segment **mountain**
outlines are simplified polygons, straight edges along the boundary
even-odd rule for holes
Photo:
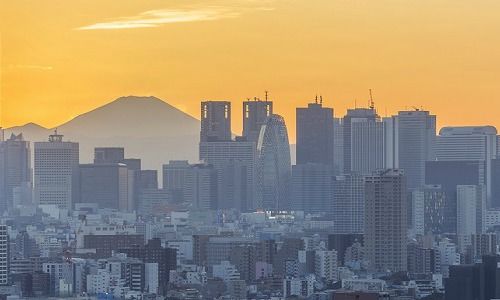
[[[93,147],[113,146],[124,147],[127,158],[141,158],[143,169],[161,169],[161,165],[173,159],[186,159],[194,162],[198,160],[198,146],[200,122],[195,118],[183,112],[162,100],[155,97],[146,97],[129,96],[119,98],[107,104],[86,113],[82,114],[67,122],[56,127],[59,133],[64,135],[65,140],[80,142],[80,161],[85,164],[93,161]],[[22,133],[27,141],[47,141],[48,135],[56,129],[48,129],[33,123],[5,129],[5,137],[9,137],[11,133]]]

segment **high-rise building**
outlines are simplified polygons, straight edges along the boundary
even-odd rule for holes
[[[231,103],[228,101],[203,101],[201,104],[201,123],[200,142],[223,141],[231,141]]]
[[[121,163],[102,163],[98,164],[81,164],[79,180],[80,184],[79,189],[80,193],[79,202],[84,203],[94,203],[98,204],[100,208],[105,208],[118,209],[124,211],[131,211],[136,207],[133,202],[132,187],[129,181],[129,171],[126,165]]]
[[[446,196],[444,207],[444,221],[442,231],[448,233],[456,233],[457,205],[457,185],[485,185],[485,164],[481,161],[430,161],[426,163],[426,184],[436,185],[440,185]]]
[[[497,237],[495,233],[485,233],[481,234],[472,234],[471,239],[472,248],[471,246],[472,253],[471,251],[471,257],[474,261],[478,261],[485,255],[495,255],[497,252]]]
[[[492,160],[496,158],[497,152],[497,131],[495,127],[491,126],[469,126],[467,127],[445,127],[441,129],[439,135],[436,140],[436,158],[440,161],[448,161],[477,160],[485,162],[486,170],[486,182],[488,203],[491,203],[492,187]]]
[[[9,265],[10,255],[9,246],[10,242],[8,234],[8,229],[7,225],[0,225],[0,286],[6,286],[9,282]]]
[[[124,148],[122,147],[96,147],[94,150],[94,162],[95,164],[106,163],[110,164],[111,163],[121,163],[125,160],[124,153]]]
[[[365,187],[364,176],[357,174],[346,174],[348,175],[336,176],[333,181],[333,195],[332,208],[329,210],[333,213],[334,227],[334,233],[341,234],[360,234],[364,232],[364,226],[365,192]]]
[[[171,195],[172,201],[176,203],[180,203],[184,201],[184,190],[185,180],[186,174],[190,168],[190,163],[186,160],[172,160],[167,164],[163,164],[163,189],[169,191]]]
[[[200,160],[212,165],[217,173],[217,204],[216,208],[232,208],[244,211],[255,208],[257,208],[259,201],[256,186],[256,177],[257,149],[254,142],[235,140],[237,141],[214,142],[200,142]]]
[[[257,144],[258,159],[257,164],[257,187],[259,191],[260,198],[262,202],[256,205],[259,208],[272,210],[281,209],[290,209],[290,192],[291,167],[290,148],[286,125],[283,117],[275,114],[271,114],[262,125],[258,139]]]
[[[331,213],[332,207],[331,203],[333,198],[332,191],[332,176],[333,178],[331,167],[325,164],[315,163],[307,163],[303,164],[295,165],[292,168],[292,182],[291,186],[292,192],[292,207],[293,209],[315,214],[320,213]]]
[[[196,164],[189,167],[185,172],[185,177],[183,180],[183,196],[184,201],[190,204],[193,208],[200,209],[217,209],[217,173],[212,165],[202,164]]]
[[[494,208],[500,208],[500,155],[499,158],[493,159],[491,161],[491,186],[490,184],[491,195],[489,203],[490,206]]]
[[[0,211],[11,208],[13,207],[14,191],[17,188],[21,188],[27,186],[30,190],[32,187],[31,154],[30,141],[25,141],[22,134],[16,135],[12,134],[10,138],[5,141],[0,141]]]
[[[344,136],[343,127],[343,122],[342,118],[334,118],[334,136],[333,140],[334,146],[334,167],[333,174],[338,175],[342,174],[344,170],[344,149],[343,145],[344,141],[343,140]]]
[[[267,95],[265,102],[259,99],[249,100],[243,102],[243,136],[247,138],[247,140],[257,142],[261,131],[261,126],[265,124],[267,120],[273,113],[273,102],[267,100]]]
[[[446,195],[441,186],[439,185],[425,185],[417,189],[413,190],[412,195],[411,223],[413,232],[418,235],[424,235],[429,233],[436,234],[443,233],[444,219],[444,212],[446,200]]]
[[[471,236],[473,234],[479,234],[483,233],[485,229],[484,218],[486,210],[486,189],[484,185],[457,185],[457,233],[459,249],[464,253],[468,247],[472,245]]]
[[[392,119],[385,119],[386,149],[386,164],[404,170],[407,181],[408,189],[411,190],[422,186],[425,182],[425,165],[426,161],[435,161],[436,116],[431,114],[427,111],[417,110],[412,111],[400,111],[397,116],[393,116]],[[393,158],[389,157],[389,154],[393,154]]]
[[[402,171],[395,169],[386,169],[388,170],[379,171],[365,178],[365,222],[364,239],[365,253],[369,270],[383,272],[388,271],[395,272],[407,270],[407,258],[406,235],[407,222],[406,221],[407,212],[406,203],[406,179]]]
[[[334,137],[334,112],[333,108],[322,107],[322,102],[316,99],[316,103],[309,103],[307,108],[296,108],[296,160],[297,164],[314,163],[320,163],[334,167],[334,145],[333,141]]]
[[[79,143],[63,141],[63,136],[56,132],[49,136],[49,142],[35,142],[34,147],[34,168],[35,190],[35,198],[38,204],[43,205],[49,204],[56,205],[60,208],[67,209],[71,209],[73,201],[77,202],[78,192]]]
[[[349,109],[343,119],[343,139],[344,161],[344,173],[349,173],[353,172],[362,173],[369,173],[383,167],[383,127],[374,108],[356,108],[354,109]]]

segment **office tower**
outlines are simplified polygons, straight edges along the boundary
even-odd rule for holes
[[[500,208],[500,158],[496,158],[491,160],[491,183],[490,187],[491,195],[489,203],[490,206],[494,208]]]
[[[427,111],[417,110],[413,111],[400,111],[397,116],[393,116],[392,125],[390,120],[385,120],[385,124],[388,128],[385,129],[387,135],[386,138],[386,148],[388,152],[397,157],[392,159],[386,157],[386,165],[395,164],[395,167],[404,170],[407,181],[408,189],[412,190],[421,186],[425,183],[425,161],[435,161],[436,120],[436,116],[431,114]]]
[[[334,119],[333,121],[334,111],[332,108],[322,107],[322,101],[316,98],[315,103],[309,103],[307,108],[296,108],[296,159],[297,165],[308,163],[318,163],[328,165],[332,168],[334,167]]]
[[[364,240],[365,252],[368,263],[368,269],[374,271],[385,271],[390,270],[391,272],[406,271],[407,267],[406,231],[407,225],[406,218],[407,214],[406,207],[406,179],[402,171],[395,169],[386,169],[388,170],[379,171],[365,178],[365,221]]]
[[[74,142],[69,142],[63,141],[63,136],[56,132],[49,136],[49,142],[35,142],[34,147],[34,167],[35,189],[35,198],[38,204],[43,205],[56,205],[60,208],[67,209],[72,209],[72,203],[77,201],[78,191],[79,144]]]
[[[486,182],[488,203],[491,203],[492,187],[492,159],[495,159],[497,154],[497,131],[495,127],[491,126],[471,126],[467,127],[445,127],[441,129],[439,135],[436,140],[436,160],[443,161],[480,160],[485,162],[486,170]]]
[[[203,101],[201,104],[201,123],[200,142],[231,141],[231,103],[227,101]]]
[[[84,203],[97,203],[100,208],[105,208],[118,209],[122,211],[131,211],[135,208],[132,199],[131,190],[131,185],[129,182],[129,171],[125,164],[117,163],[102,163],[100,164],[80,164],[80,193],[79,202]]]
[[[94,162],[95,164],[104,163],[121,163],[125,160],[124,153],[124,148],[120,147],[96,147],[94,150]]]
[[[474,261],[479,261],[483,256],[488,255],[495,255],[497,252],[497,237],[495,233],[484,233],[482,234],[472,234],[471,239],[472,249],[471,256]]]
[[[446,200],[446,195],[441,186],[439,185],[425,185],[412,191],[412,219],[411,221],[413,232],[418,235],[424,235],[429,233],[436,234],[443,233],[444,219],[444,212]]]
[[[16,135],[12,134],[10,138],[5,141],[0,141],[0,211],[13,208],[14,189],[27,186],[31,189],[32,185],[31,158],[30,141],[25,141],[22,134]]]
[[[357,174],[347,174],[349,175],[335,176],[333,182],[333,195],[332,208],[329,210],[333,213],[334,227],[334,233],[350,234],[363,233],[364,231],[364,226],[365,192],[365,187],[364,176]]]
[[[304,164],[296,165],[292,166],[292,182],[291,186],[292,192],[292,208],[295,210],[304,211],[304,213],[310,213],[314,214],[321,213],[332,213],[332,205],[331,205],[333,197],[332,192],[332,170],[329,165],[316,163],[306,163]]]
[[[172,201],[175,203],[180,203],[184,202],[184,182],[186,174],[190,168],[190,166],[187,160],[172,160],[167,164],[163,164],[163,189],[167,190],[171,195]]]
[[[137,173],[139,173],[138,179],[139,179],[137,186],[138,186],[139,190],[148,189],[157,189],[158,187],[158,171],[156,170],[141,170]]]
[[[407,248],[408,264],[408,272],[411,274],[426,275],[430,275],[435,274],[440,272],[440,261],[439,252],[437,249],[427,248],[422,247],[416,243],[410,243]]]
[[[384,130],[384,168],[398,168],[399,164],[398,147],[399,147],[398,142],[398,132],[397,119],[396,115],[391,117],[385,117],[382,119]]]
[[[8,234],[8,229],[7,225],[0,225],[0,286],[6,286],[9,282],[9,265],[10,255],[9,246],[10,242]]]
[[[266,99],[263,101],[259,99],[249,100],[243,102],[243,137],[247,137],[247,140],[257,142],[261,131],[261,126],[265,124],[269,116],[273,115],[273,102],[267,100],[267,93],[266,95]]]
[[[473,234],[480,234],[484,232],[484,222],[483,218],[486,210],[485,206],[486,202],[486,189],[484,185],[479,186],[477,185],[457,185],[457,229],[458,245],[463,254],[466,251],[468,247],[472,245],[471,236]]]
[[[256,177],[257,149],[254,142],[242,141],[211,142],[200,142],[200,160],[212,165],[217,173],[217,208],[232,208],[244,211],[257,208],[259,203],[258,196],[256,192]]]
[[[383,126],[374,108],[357,108],[353,109],[349,109],[343,119],[343,139],[344,161],[344,173],[349,173],[353,172],[367,174],[383,167]]]
[[[139,193],[138,198],[136,205],[137,209],[137,213],[143,216],[163,216],[165,213],[169,203],[170,203],[170,195],[167,191],[163,189],[153,188],[142,189]]]
[[[485,185],[485,167],[484,162],[478,161],[431,161],[426,163],[425,171],[426,184],[441,185],[441,187],[446,196],[444,208],[444,222],[442,230],[447,233],[456,233],[457,203],[457,185]]]
[[[343,142],[344,144],[343,138],[344,138],[343,134],[344,134],[343,130],[342,118],[334,118],[334,139],[333,137],[334,143],[334,175],[339,175],[343,173],[344,169],[344,153]]]
[[[201,209],[216,209],[217,205],[217,172],[212,165],[202,164],[196,164],[191,166],[187,169],[182,171],[184,174],[182,192],[184,201],[190,204],[192,208]]]
[[[270,210],[282,209],[290,209],[289,190],[290,186],[291,170],[290,145],[289,145],[287,129],[283,117],[275,114],[269,116],[261,128],[257,144],[258,160],[257,162],[258,186],[261,203],[258,207]]]

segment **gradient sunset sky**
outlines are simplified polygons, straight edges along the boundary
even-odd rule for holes
[[[334,108],[336,116],[342,116],[348,107],[367,105],[368,89],[373,89],[376,106],[381,116],[414,106],[425,108],[438,115],[438,125],[500,125],[500,0],[365,0],[242,0],[238,1],[74,0],[0,0],[1,66],[1,125],[5,127],[34,122],[49,128],[124,95],[154,95],[198,118],[200,100],[232,99],[234,132],[241,132],[241,101],[247,98],[263,97],[266,89],[275,103],[275,112],[285,116],[291,140],[295,141],[295,108],[311,102],[316,94],[323,96],[324,104]]]

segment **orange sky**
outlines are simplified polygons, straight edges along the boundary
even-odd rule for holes
[[[381,115],[413,106],[423,107],[438,115],[439,125],[490,124],[500,127],[500,1],[494,0],[310,0],[170,1],[148,0],[135,1],[87,0],[0,0],[2,126],[11,126],[33,121],[45,126],[53,126],[123,95],[155,95],[197,117],[201,99],[229,99],[233,101],[234,132],[241,131],[241,101],[247,97],[262,96],[267,89],[275,103],[275,112],[285,115],[292,142],[295,129],[295,107],[306,105],[317,93],[323,95],[324,102],[339,116],[357,100],[358,106],[366,104],[369,87],[374,90],[375,101]]]

